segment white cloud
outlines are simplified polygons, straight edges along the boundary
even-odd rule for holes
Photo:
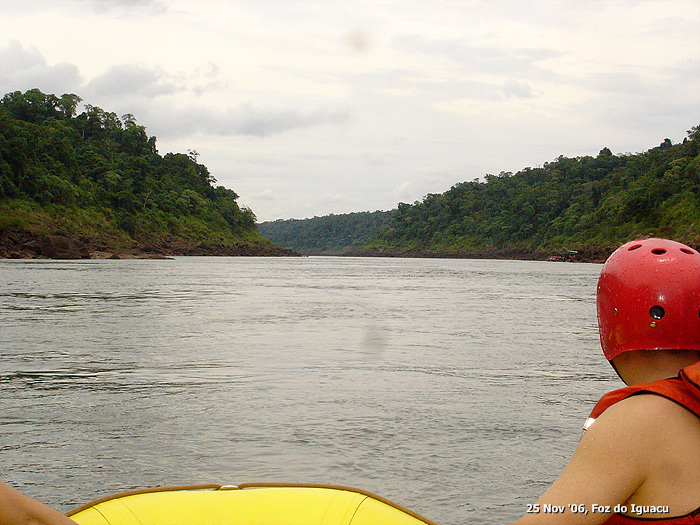
[[[417,198],[417,197],[413,189],[413,183],[410,181],[405,181],[396,188],[395,193],[398,202],[413,203]]]
[[[381,166],[385,164],[385,158],[381,154],[371,153],[363,153],[361,156],[364,161],[370,166],[377,167]]]
[[[278,196],[274,191],[270,190],[264,190],[266,191],[259,192],[253,195],[253,196],[256,200],[265,201],[276,201],[278,198]]]

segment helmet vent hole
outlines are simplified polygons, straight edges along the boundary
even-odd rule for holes
[[[686,248],[681,248],[680,251],[687,254],[693,255],[695,253],[691,250]]]
[[[628,251],[632,251],[641,248],[642,246],[641,244],[637,244],[628,248]]]
[[[666,250],[661,248],[657,248],[652,250],[652,253],[656,255],[662,255],[666,253]]]
[[[663,318],[665,314],[665,313],[664,309],[660,306],[656,305],[656,306],[651,307],[649,313],[652,319],[659,320]]]

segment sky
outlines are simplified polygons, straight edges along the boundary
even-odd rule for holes
[[[700,2],[693,0],[4,0],[0,0],[0,94],[37,88],[48,94],[76,93],[87,103],[118,115],[130,113],[155,137],[159,153],[196,151],[218,183],[239,193],[239,203],[251,208],[260,221],[393,209],[401,202],[410,203],[464,181],[545,164],[561,156],[595,155],[606,146],[615,154],[644,152],[668,138],[679,143],[700,121]]]

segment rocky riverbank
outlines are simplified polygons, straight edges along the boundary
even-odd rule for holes
[[[0,228],[0,258],[11,259],[34,259],[38,258],[57,259],[110,259],[133,258],[165,258],[171,256],[297,256],[296,252],[270,244],[248,244],[242,242],[231,245],[208,243],[173,238],[153,239],[139,241],[133,240],[123,247],[123,240],[118,247],[111,239],[95,239],[58,231],[50,234],[36,233],[17,227]]]
[[[438,258],[490,259],[527,260],[547,260],[555,252],[545,252],[517,246],[507,246],[502,248],[486,247],[479,249],[444,252],[428,250],[415,250],[396,248],[367,248],[352,250],[344,254],[348,256],[373,257]],[[578,253],[573,260],[581,262],[603,263],[615,248],[593,245],[578,249]]]

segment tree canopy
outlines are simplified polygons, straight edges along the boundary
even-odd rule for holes
[[[527,167],[514,174],[506,172],[456,184],[445,193],[431,194],[412,204],[400,203],[396,211],[337,215],[297,221],[277,221],[259,225],[266,235],[280,244],[308,253],[420,254],[450,256],[474,256],[517,249],[530,253],[568,248],[611,247],[638,235],[656,235],[674,238],[695,246],[700,245],[700,126],[694,126],[680,145],[666,139],[646,152],[615,154],[605,146],[596,156],[560,157],[537,168]],[[109,235],[120,242],[238,245],[242,242],[271,244],[259,235],[252,210],[237,204],[238,195],[232,190],[219,186],[196,152],[158,154],[155,138],[130,113],[120,116],[87,103],[78,115],[81,98],[75,94],[53,95],[34,90],[6,94],[0,101],[0,227],[13,226],[32,231],[70,229],[85,237]]]
[[[609,148],[603,148],[598,155],[569,158],[562,156],[537,168],[525,168],[516,173],[502,172],[498,175],[486,175],[485,179],[459,183],[444,193],[427,195],[421,202],[399,204],[391,222],[367,247],[368,251],[383,249],[429,252],[458,255],[518,247],[528,250],[546,251],[563,247],[613,246],[639,235],[659,235],[677,239],[696,245],[700,244],[700,126],[695,126],[681,144],[672,144],[669,139],[643,153],[614,155]]]
[[[258,225],[261,234],[276,244],[303,254],[328,255],[344,254],[365,244],[387,225],[393,216],[393,211],[375,211],[323,216],[306,219],[294,219],[265,222]]]
[[[156,138],[148,135],[144,126],[139,125],[132,114],[118,115],[86,103],[83,112],[76,114],[81,98],[74,94],[52,95],[33,89],[22,93],[18,91],[6,94],[0,102],[0,205],[3,211],[0,226],[14,225],[31,229],[39,227],[28,218],[29,209],[35,216],[43,214],[45,221],[71,221],[74,228],[88,215],[125,237],[139,241],[169,238],[230,244],[243,240],[264,242],[257,232],[253,211],[237,204],[238,195],[232,190],[215,184],[216,180],[199,160],[197,152],[159,154],[156,147]]]

